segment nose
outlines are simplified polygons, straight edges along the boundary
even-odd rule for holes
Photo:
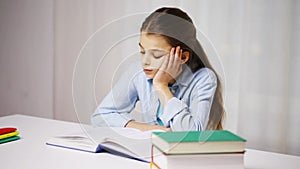
[[[142,65],[150,65],[151,61],[150,60],[151,58],[149,54],[145,53],[146,54],[142,55]]]

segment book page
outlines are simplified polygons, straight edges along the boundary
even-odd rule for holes
[[[144,132],[137,129],[127,128],[118,128],[98,127],[100,128],[95,128],[87,132],[90,138],[102,145],[115,150],[131,155],[138,158],[145,159],[150,159],[151,155],[151,135],[152,131],[146,131]]]
[[[96,152],[100,150],[105,150],[108,152],[122,156],[128,157],[128,155],[137,159],[142,159],[146,161],[150,161],[151,153],[151,137],[152,131],[146,131],[144,132],[137,129],[130,128],[112,127],[98,127],[96,128],[91,128],[78,133],[69,134],[61,136],[50,138],[46,143],[49,145],[74,149],[83,151]],[[162,130],[154,130],[158,131],[162,132]]]

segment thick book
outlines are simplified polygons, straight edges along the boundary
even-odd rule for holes
[[[220,153],[241,152],[245,152],[245,144],[246,140],[239,136],[229,131],[225,130],[207,130],[205,131],[186,131],[180,132],[152,132],[152,144],[156,146],[166,154],[188,154],[209,153]]]
[[[169,155],[164,153],[157,148],[158,147],[153,146],[152,151],[152,159],[150,165],[150,169],[181,169],[185,168],[192,169],[222,169],[226,168],[235,169],[244,169],[244,154],[243,152],[237,153],[231,153],[203,154],[183,154]]]
[[[100,127],[98,128],[94,128],[90,130],[84,131],[80,133],[71,134],[53,137],[47,140],[46,144],[48,145],[77,150],[88,152],[96,153],[105,152],[145,162],[151,162],[151,131],[144,132],[136,129],[128,128],[118,128]]]

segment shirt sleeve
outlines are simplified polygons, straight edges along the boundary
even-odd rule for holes
[[[138,99],[138,95],[135,87],[133,82],[135,77],[131,77],[125,74],[119,80],[113,88],[109,93],[102,101],[100,105],[97,108],[91,118],[91,122],[93,126],[101,127],[105,126],[118,127],[124,127],[129,121],[134,119],[130,116],[130,112],[133,110]]]
[[[204,130],[206,127],[208,121],[210,110],[214,95],[217,85],[217,80],[215,75],[212,71],[211,73],[203,75],[203,74],[197,75],[202,77],[194,84],[194,86],[190,92],[189,101],[189,106],[183,101],[175,97],[168,101],[168,102],[164,108],[164,112],[161,118],[163,122],[166,126],[171,127],[172,131],[181,131],[200,130]]]

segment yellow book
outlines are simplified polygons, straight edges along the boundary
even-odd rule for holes
[[[5,134],[0,135],[0,139],[3,139],[15,136],[16,136],[20,133],[18,131],[14,131],[16,132],[13,132]]]
[[[151,161],[150,164],[150,169],[161,169],[161,168],[157,166],[154,162]]]

